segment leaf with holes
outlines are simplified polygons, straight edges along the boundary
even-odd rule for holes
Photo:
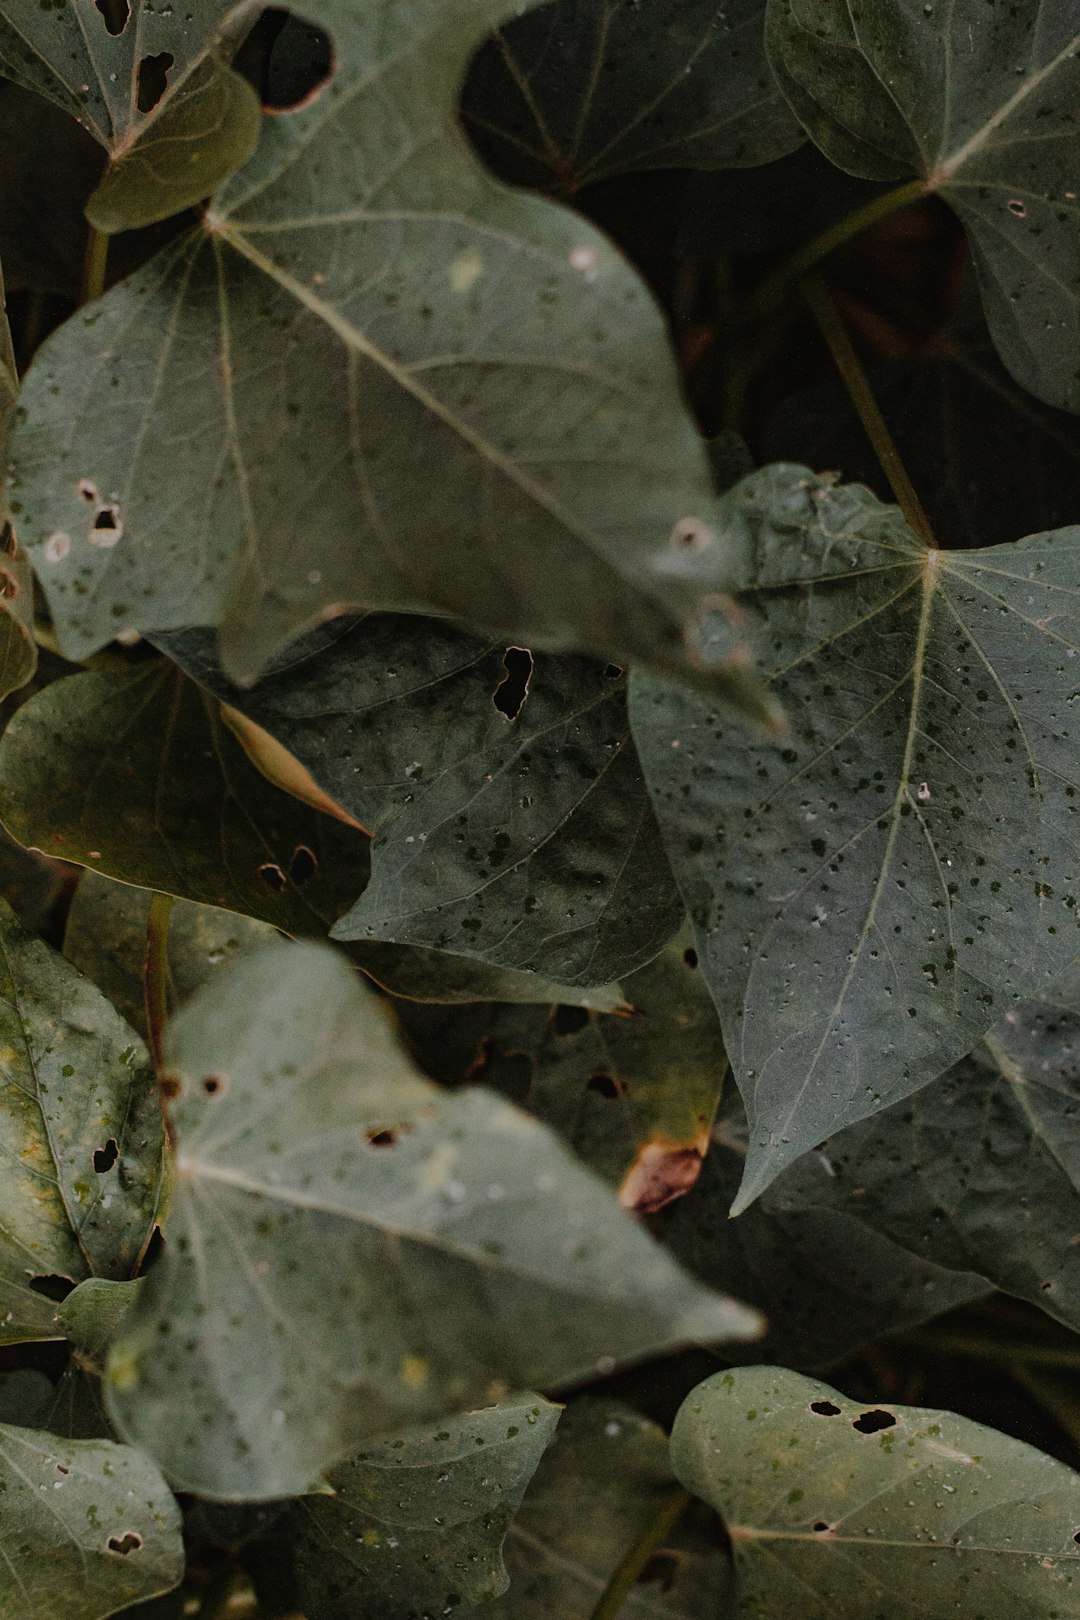
[[[687,938],[680,937],[651,963],[622,982],[630,1016],[591,1015],[576,1007],[532,1008],[488,1006],[448,1009],[399,1004],[398,1016],[423,1067],[442,1082],[452,1084],[481,1080],[551,1125],[589,1166],[618,1188],[624,1206],[652,1214],[689,1190],[700,1172],[727,1067],[718,1020]]]
[[[507,1595],[484,1608],[491,1620],[579,1620],[594,1613],[614,1572],[672,1502],[676,1484],[670,1468],[666,1435],[654,1422],[619,1402],[586,1397],[570,1403],[510,1529],[504,1551],[511,1582]],[[703,1620],[717,1612],[717,1594],[726,1588],[729,1565],[716,1532],[715,1520],[698,1505],[671,1528],[641,1572],[618,1612],[635,1620]]]
[[[141,1043],[100,994],[63,959],[21,928],[7,906],[0,902],[0,1134],[6,1167],[0,1182],[0,1343],[59,1337],[54,1301],[90,1274],[123,1280],[131,1275],[145,1252],[162,1201],[162,1128],[156,1093]]]
[[[277,945],[240,960],[208,985],[170,1025],[167,1040],[178,1154],[168,1243],[111,1351],[107,1387],[110,1411],[122,1435],[155,1454],[177,1486],[211,1497],[252,1499],[296,1494],[365,1440],[482,1399],[493,1386],[557,1385],[690,1340],[748,1336],[758,1327],[754,1313],[693,1283],[542,1126],[482,1090],[448,1096],[421,1080],[392,1035],[385,1013],[338,957],[319,947]]]
[[[555,1432],[561,1409],[533,1394],[508,1398],[495,1406],[406,1431],[400,1437],[380,1443],[329,1473],[336,1495],[307,1497],[294,1509],[294,1550],[302,1604],[307,1620],[335,1620],[347,1610],[350,1620],[407,1620],[421,1610],[433,1614],[470,1609],[504,1592],[509,1582],[502,1555],[503,1543],[526,1488]]]
[[[915,173],[954,208],[968,231],[991,331],[1006,366],[1023,385],[1051,405],[1080,411],[1080,204],[1077,200],[1080,145],[1075,109],[1080,90],[1080,22],[1074,7],[1060,0],[1031,0],[1025,5],[987,9],[981,0],[959,0],[946,6],[877,0],[857,7],[849,0],[768,0],[769,58],[790,103],[812,137],[839,167],[876,179]]]
[[[686,1487],[717,1508],[732,1539],[737,1571],[737,1620],[768,1613],[770,1620],[897,1620],[948,1613],[960,1620],[982,1620],[989,1612],[1053,1620],[1076,1614],[1080,1600],[1080,1549],[1073,1538],[1080,1520],[1080,1474],[1024,1443],[952,1413],[905,1406],[862,1407],[823,1384],[780,1368],[754,1367],[716,1374],[695,1389],[680,1409],[672,1436],[672,1465]]]
[[[60,1613],[71,1620],[102,1620],[135,1602],[172,1589],[183,1577],[184,1557],[179,1507],[152,1461],[135,1450],[106,1441],[67,1441],[36,1431],[0,1424],[0,1490],[4,1500],[0,1555],[8,1573],[0,1590],[0,1620],[37,1620]]]
[[[1015,998],[1049,984],[1080,950],[1075,767],[1080,630],[1076,609],[1080,527],[970,552],[925,550],[897,512],[863,491],[778,465],[754,475],[724,499],[726,533],[744,551],[745,604],[761,663],[791,718],[791,734],[778,746],[748,747],[705,702],[680,689],[641,677],[632,690],[632,721],[672,863],[698,932],[702,966],[722,1016],[729,1056],[749,1117],[749,1154],[736,1209],[746,1207],[785,1166],[826,1137],[926,1085],[962,1056]]]
[[[88,207],[92,223],[107,232],[131,229],[178,213],[207,195],[250,157],[258,138],[261,113],[252,87],[227,65],[253,18],[252,7],[233,0],[185,0],[185,5],[155,5],[152,0],[68,0],[44,6],[37,0],[6,0],[0,20],[0,69],[6,77],[52,100],[76,118],[107,152],[107,170]]]
[[[317,20],[335,35],[337,72],[318,98],[300,110],[265,121],[257,156],[215,199],[199,226],[59,332],[37,355],[15,439],[12,497],[67,653],[80,657],[130,625],[147,632],[197,623],[221,625],[224,664],[233,677],[249,681],[290,638],[342,604],[446,613],[531,645],[638,660],[701,682],[771,721],[735,629],[722,650],[698,646],[699,597],[657,567],[672,535],[708,539],[709,473],[700,439],[683,405],[663,323],[646,289],[603,236],[554,205],[496,186],[457,130],[454,99],[469,53],[501,11],[502,0],[425,0],[411,7],[323,0]],[[311,0],[292,9],[315,18]]]
[[[410,944],[452,953],[569,984],[604,985],[654,957],[680,925],[683,913],[630,736],[621,669],[477,641],[448,626],[415,617],[375,615],[338,623],[296,646],[248,693],[231,686],[213,657],[213,637],[200,631],[159,638],[161,646],[192,675],[271,734],[307,768],[319,790],[374,833],[371,881],[356,905],[333,926],[335,939]]]
[[[721,5],[709,0],[557,0],[504,23],[476,57],[463,92],[463,116],[470,135],[495,172],[515,183],[569,195],[586,185],[625,171],[700,167],[722,169],[768,163],[794,150],[804,139],[775,82],[764,53],[764,0],[741,0]]]

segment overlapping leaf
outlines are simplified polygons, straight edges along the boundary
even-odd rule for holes
[[[72,1620],[100,1620],[141,1599],[147,1599],[178,1585],[185,1567],[179,1508],[154,1464],[138,1451],[106,1441],[67,1441],[36,1431],[0,1424],[0,1488],[5,1506],[0,1527],[0,1558],[6,1569],[0,1589],[0,1620],[42,1620],[42,1616],[62,1614]]]
[[[506,22],[479,53],[464,88],[462,113],[473,140],[497,173],[513,182],[570,194],[590,182],[630,170],[696,167],[719,168],[767,163],[793,150],[804,137],[782,98],[764,55],[764,0],[740,0],[723,5],[707,0],[560,0]]]
[[[6,496],[0,492],[0,699],[22,686],[33,676],[37,660],[33,629],[33,577],[26,557],[18,542],[16,531],[10,520]],[[3,276],[0,270],[0,459],[5,459],[19,390],[19,382],[6,311]]]
[[[498,1405],[405,1432],[399,1439],[384,1441],[330,1473],[336,1496],[309,1496],[296,1508],[293,1546],[306,1620],[336,1620],[346,1608],[351,1620],[408,1620],[418,1612],[465,1612],[503,1593],[510,1581],[502,1557],[502,1544],[529,1482],[554,1434],[561,1409],[534,1395],[509,1397]]]
[[[39,0],[8,0],[0,17],[0,70],[7,77],[57,103],[79,121],[108,152],[109,168],[91,204],[91,217],[105,230],[123,230],[175,214],[208,194],[252,154],[261,122],[258,101],[249,84],[228,69],[228,61],[253,17],[253,8],[230,0],[189,0],[183,5],[157,5],[150,0],[66,0],[60,5],[42,5]]]
[[[341,604],[446,613],[536,646],[584,650],[707,679],[763,714],[734,634],[711,675],[701,673],[695,594],[653,568],[672,535],[704,534],[710,487],[703,449],[683,405],[662,322],[644,286],[601,235],[554,205],[499,188],[483,171],[452,119],[467,55],[502,9],[498,0],[425,0],[413,7],[331,0],[316,19],[335,34],[337,74],[311,106],[265,122],[257,156],[214,200],[201,225],[62,331],[39,354],[26,387],[11,490],[65,649],[77,657],[131,625],[142,630],[221,624],[226,668],[251,679],[281,645]],[[292,9],[315,19],[311,0]]]
[[[0,1144],[5,1166],[0,1182],[0,1342],[58,1337],[52,1285],[93,1275],[122,1279],[131,1276],[148,1243],[161,1200],[162,1129],[156,1094],[141,1044],[100,993],[46,945],[24,932],[6,906],[0,905]]]
[[[354,908],[335,923],[334,937],[348,941],[387,941],[433,948],[571,983],[601,985],[618,979],[655,955],[678,928],[683,914],[630,735],[621,671],[576,658],[556,658],[478,641],[436,621],[374,614],[317,634],[289,652],[269,676],[247,694],[227,682],[213,657],[213,637],[198,631],[160,638],[162,647],[190,673],[265,729],[299,760],[330,799],[374,833],[371,881]]]
[[[1074,1539],[1080,1517],[1080,1474],[1026,1444],[951,1413],[906,1406],[861,1407],[828,1386],[777,1367],[754,1367],[716,1374],[693,1391],[679,1412],[672,1437],[672,1464],[684,1484],[720,1511],[732,1540],[738,1574],[736,1620],[767,1614],[771,1620],[921,1620],[948,1614],[960,1620],[980,1620],[990,1612],[1062,1620],[1080,1612],[1080,1551]]]
[[[851,0],[768,0],[769,57],[791,104],[812,137],[835,162],[854,173],[881,179],[916,173],[955,209],[969,232],[991,330],[1005,364],[1024,386],[1052,405],[1080,411],[1080,136],[1074,111],[1080,91],[1080,22],[1068,0],[1043,0],[989,11],[979,0],[957,0],[949,5],[874,0],[856,7]]]
[[[383,1013],[340,960],[319,947],[278,945],[243,959],[209,984],[169,1028],[178,1156],[168,1244],[111,1351],[107,1386],[110,1410],[121,1434],[151,1450],[177,1484],[212,1497],[250,1499],[294,1494],[368,1438],[484,1398],[492,1386],[554,1385],[689,1340],[747,1336],[757,1327],[754,1314],[692,1282],[543,1127],[490,1094],[477,1091],[448,1096],[421,1080],[393,1038]]]
[[[725,532],[742,548],[757,649],[791,718],[791,734],[778,747],[747,747],[706,704],[679,689],[642,678],[632,691],[631,718],[672,862],[698,932],[702,966],[721,1014],[729,1056],[750,1117],[749,1156],[737,1207],[745,1207],[786,1165],[827,1136],[928,1084],[967,1051],[1016,998],[1052,981],[1080,947],[1075,706],[1078,690],[1080,528],[978,551],[926,551],[895,512],[858,487],[843,488],[781,464],[754,476],[725,498]]]

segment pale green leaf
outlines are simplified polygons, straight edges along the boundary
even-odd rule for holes
[[[502,1557],[503,1540],[559,1420],[560,1409],[534,1395],[510,1397],[495,1406],[406,1431],[400,1437],[382,1442],[331,1472],[329,1479],[337,1495],[307,1497],[294,1511],[294,1552],[303,1608],[308,1620],[335,1620],[347,1611],[350,1620],[408,1620],[420,1610],[434,1614],[467,1612],[504,1592],[510,1581]]]
[[[241,959],[211,982],[168,1027],[168,1052],[178,1156],[167,1244],[110,1354],[109,1407],[120,1432],[155,1455],[178,1486],[210,1497],[251,1499],[295,1494],[367,1439],[484,1398],[493,1385],[552,1387],[688,1341],[747,1336],[757,1329],[753,1313],[694,1284],[542,1126],[482,1090],[446,1095],[422,1080],[395,1041],[385,1013],[335,955],[318,947],[279,945]]]
[[[991,330],[1006,366],[1027,388],[1052,405],[1080,411],[1080,135],[1075,110],[1080,91],[1080,19],[1071,0],[1028,0],[1025,4],[987,8],[982,0],[924,4],[920,0],[768,0],[769,57],[796,114],[829,157],[852,173],[881,179],[916,173],[954,208],[968,230]]]
[[[746,1176],[735,1207],[743,1208],[788,1164],[831,1134],[925,1086],[964,1054],[1015,999],[1053,981],[1080,948],[1076,777],[1080,528],[977,551],[926,551],[897,512],[863,491],[778,464],[748,479],[721,502],[726,535],[743,553],[746,611],[759,659],[791,719],[790,734],[775,746],[751,746],[699,697],[643,677],[632,683],[632,722],[672,863],[698,933],[702,967],[720,1011],[732,1066],[751,1122]]]
[[[63,1614],[65,1620],[102,1620],[133,1603],[175,1588],[184,1573],[184,1556],[179,1508],[152,1461],[137,1451],[105,1441],[67,1441],[36,1431],[0,1424],[0,1491],[5,1502],[0,1531],[0,1559],[6,1571],[0,1586],[0,1620],[42,1620]]]
[[[480,51],[465,84],[462,108],[467,129],[484,157],[504,179],[569,195],[591,183],[627,171],[675,168],[723,169],[768,163],[794,150],[804,139],[777,86],[764,54],[764,0],[582,0],[559,0],[509,20]]]
[[[697,678],[769,720],[736,633],[714,659],[697,646],[699,596],[654,566],[689,534],[704,537],[711,491],[704,449],[683,404],[663,322],[647,290],[602,234],[552,204],[496,186],[470,151],[456,121],[456,91],[470,53],[502,10],[501,0],[420,0],[414,5],[305,0],[292,8],[334,33],[336,75],[311,106],[265,121],[256,157],[216,198],[199,226],[55,335],[35,358],[15,439],[12,495],[65,650],[79,657],[129,626],[148,632],[193,624],[221,625],[224,664],[232,676],[249,681],[290,638],[344,604],[451,615],[534,646],[587,651]]]
[[[24,932],[6,906],[0,905],[0,1146],[6,1166],[0,1180],[0,1342],[58,1337],[52,1285],[96,1275],[120,1280],[130,1277],[143,1255],[159,1211],[162,1194],[162,1123],[152,1076],[140,1041],[92,984],[41,941]]]
[[[1031,1446],[954,1414],[924,1408],[853,1403],[828,1386],[777,1367],[754,1367],[716,1374],[693,1391],[679,1411],[672,1437],[672,1465],[687,1488],[706,1499],[721,1514],[733,1543],[738,1583],[734,1620],[766,1615],[773,1620],[865,1620],[982,1620],[991,1614],[1037,1620],[1070,1620],[1080,1613],[1080,1475]]]

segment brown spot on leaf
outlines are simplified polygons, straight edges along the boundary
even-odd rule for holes
[[[646,1143],[640,1150],[620,1189],[619,1200],[623,1207],[644,1214],[654,1213],[688,1192],[696,1184],[703,1162],[703,1149],[696,1145],[676,1144],[667,1139],[661,1138]]]

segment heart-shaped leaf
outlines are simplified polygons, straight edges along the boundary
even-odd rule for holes
[[[509,1582],[501,1547],[529,1482],[554,1434],[561,1409],[534,1395],[508,1397],[498,1405],[417,1428],[375,1446],[331,1472],[329,1479],[337,1495],[308,1497],[295,1509],[294,1551],[302,1603],[307,1620],[337,1620],[346,1605],[350,1620],[407,1620],[421,1610],[434,1614],[471,1609],[506,1591]]]
[[[125,1280],[134,1271],[150,1239],[162,1196],[163,1133],[156,1093],[142,1044],[102,995],[60,956],[20,927],[9,908],[0,902],[0,1140],[6,1167],[0,1182],[0,1343],[59,1337],[54,1300],[88,1275]]]
[[[177,1485],[211,1497],[251,1499],[295,1494],[366,1439],[476,1401],[495,1385],[552,1386],[679,1343],[753,1334],[755,1315],[693,1283],[542,1126],[481,1090],[447,1096],[420,1079],[393,1037],[384,1012],[340,959],[320,947],[277,945],[240,960],[211,982],[169,1026],[169,1052],[178,1156],[168,1242],[110,1353],[109,1407],[120,1432],[155,1454]]]
[[[863,491],[778,465],[753,476],[723,499],[726,534],[744,553],[747,611],[760,657],[791,720],[791,734],[778,746],[747,746],[704,701],[672,686],[636,677],[630,702],[634,729],[674,869],[698,932],[702,967],[720,1011],[733,1071],[747,1107],[750,1129],[746,1174],[735,1208],[744,1208],[787,1164],[837,1130],[925,1086],[968,1050],[1014,999],[1054,980],[1080,947],[1074,781],[1080,630],[1075,607],[1080,528],[977,551],[926,551],[897,512]]]
[[[1080,411],[1080,135],[1074,110],[1080,91],[1080,23],[1074,8],[1057,0],[1035,0],[989,14],[981,0],[898,7],[893,0],[768,0],[769,58],[794,110],[815,141],[842,168],[874,179],[916,173],[954,208],[969,232],[991,331],[1005,364],[1024,386],[1052,405]]]
[[[913,1407],[860,1405],[826,1385],[778,1367],[753,1367],[715,1374],[692,1392],[678,1413],[672,1437],[672,1465],[684,1484],[718,1510],[732,1539],[738,1580],[737,1620],[767,1614],[771,1620],[913,1620],[948,1614],[960,1620],[979,1620],[991,1613],[1055,1620],[1077,1613],[1080,1580],[1080,1474],[1018,1440],[951,1413]]]

